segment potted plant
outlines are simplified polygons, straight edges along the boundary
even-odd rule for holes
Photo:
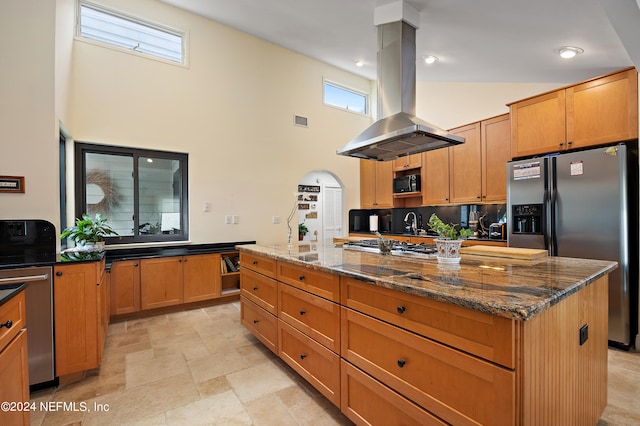
[[[107,223],[107,219],[102,217],[101,213],[96,213],[94,217],[87,214],[83,214],[81,219],[76,219],[75,225],[65,229],[60,236],[61,239],[68,238],[76,243],[77,246],[85,251],[100,251],[104,249],[104,237],[111,235],[119,235]]]
[[[464,229],[458,230],[455,224],[445,224],[434,212],[431,216],[427,224],[429,228],[438,234],[439,238],[435,239],[435,241],[438,252],[437,260],[441,263],[459,263],[460,259],[460,249],[462,241],[474,233],[469,229]]]
[[[303,222],[298,225],[299,237],[299,241],[302,241],[304,237],[309,231],[309,230],[304,223],[305,222]]]

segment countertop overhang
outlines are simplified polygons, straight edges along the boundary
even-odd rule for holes
[[[422,259],[403,256],[346,250],[332,244],[295,244],[277,243],[273,244],[248,244],[235,246],[239,251],[262,255],[282,261],[301,265],[310,268],[352,278],[375,285],[504,317],[520,320],[528,320],[562,300],[617,268],[617,262],[598,260],[557,257],[546,257],[535,260],[523,260],[470,255],[462,255],[460,265],[441,265],[434,259]]]

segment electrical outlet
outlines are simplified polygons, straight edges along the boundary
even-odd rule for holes
[[[230,224],[232,223],[232,219],[230,215],[226,215],[225,218],[225,224]]]
[[[275,224],[279,224],[280,222],[280,217],[278,216],[272,216],[272,223]]]
[[[579,331],[579,335],[580,345],[583,345],[588,339],[588,324],[586,324],[582,326]]]
[[[233,223],[234,224],[238,224],[239,222],[239,216],[237,215],[233,215],[232,219]]]
[[[203,203],[202,207],[202,211],[205,212],[209,212],[210,208],[210,204],[208,202],[204,202],[206,203]]]

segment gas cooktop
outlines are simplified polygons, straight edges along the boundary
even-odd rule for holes
[[[435,258],[437,255],[437,250],[435,244],[411,243],[406,242],[394,241],[391,251],[391,254],[396,255],[403,255],[420,257],[425,258]],[[350,241],[343,244],[344,249],[379,253],[378,241],[374,239],[367,239],[369,240]]]

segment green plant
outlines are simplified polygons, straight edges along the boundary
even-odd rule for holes
[[[427,224],[429,228],[438,234],[440,238],[454,240],[461,238],[462,239],[466,238],[474,234],[470,229],[461,229],[460,231],[456,228],[457,224],[447,224],[442,221],[434,212],[430,218]]]
[[[302,236],[306,235],[309,231],[309,230],[304,223],[305,222],[303,222],[298,225],[298,227],[299,235]]]
[[[93,217],[87,214],[83,214],[81,219],[76,219],[75,225],[65,229],[60,236],[61,239],[68,238],[79,244],[83,244],[87,242],[97,242],[104,241],[105,236],[114,235],[119,235],[106,223],[107,219],[102,217],[101,213],[98,213]]]

